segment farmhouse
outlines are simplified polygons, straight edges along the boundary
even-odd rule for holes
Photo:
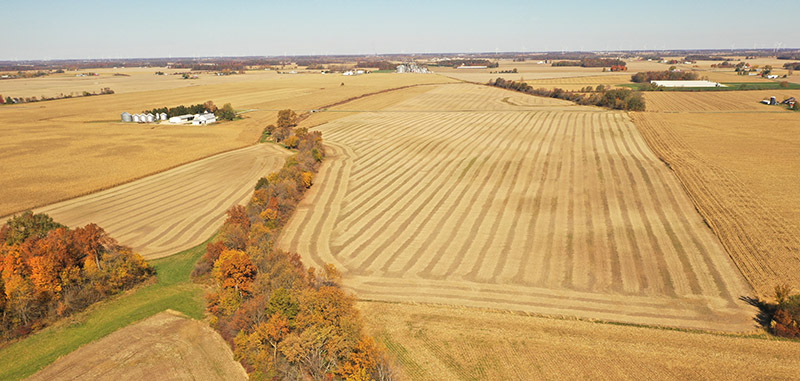
[[[658,86],[669,87],[727,87],[717,82],[708,81],[704,80],[654,80],[650,82]]]

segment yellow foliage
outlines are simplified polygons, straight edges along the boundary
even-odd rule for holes
[[[312,172],[303,172],[302,174],[302,178],[303,184],[306,188],[310,188],[313,183],[313,179],[314,175]]]

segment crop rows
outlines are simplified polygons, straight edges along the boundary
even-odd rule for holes
[[[46,213],[58,221],[72,227],[95,223],[102,227],[122,244],[133,247],[146,258],[156,258],[172,254],[197,245],[209,238],[219,227],[224,219],[226,210],[235,204],[244,202],[251,194],[256,180],[282,166],[286,152],[274,145],[261,144],[211,157],[110,189],[35,210]]]
[[[775,285],[783,283],[790,284],[800,284],[800,239],[795,228],[778,213],[763,203],[742,184],[735,174],[702,158],[685,144],[657,115],[643,113],[635,115],[635,121],[647,142],[660,157],[671,166],[680,180],[684,184],[698,209],[718,236],[745,277],[761,296],[771,297]]]
[[[720,329],[741,329],[749,326],[749,317],[737,301],[748,289],[712,232],[706,227],[675,178],[651,152],[625,114],[587,109],[586,113],[569,106],[559,110],[507,112],[371,112],[341,119],[320,127],[329,145],[330,159],[281,238],[280,246],[303,254],[315,265],[331,263],[344,270],[348,285],[366,299],[423,301],[584,316],[594,318]],[[461,86],[444,86],[421,96],[438,95],[438,103],[431,99],[403,103],[440,110],[468,110],[473,103]],[[504,97],[508,92],[471,90],[487,96]],[[503,111],[503,102],[485,102]]]

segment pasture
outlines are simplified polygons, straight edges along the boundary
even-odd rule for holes
[[[317,127],[325,137],[329,155],[315,183],[282,234],[278,247],[300,253],[313,267],[331,262],[344,271],[345,283],[363,299],[396,301],[405,300],[497,308],[649,324],[720,330],[746,331],[752,329],[752,310],[742,305],[738,298],[751,292],[725,251],[697,213],[675,177],[650,150],[626,114],[476,85],[442,85],[380,110],[345,117]]]

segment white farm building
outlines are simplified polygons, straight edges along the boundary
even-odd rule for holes
[[[654,80],[650,82],[658,86],[669,87],[724,87],[726,86],[716,82],[709,81],[703,80]]]
[[[194,118],[192,120],[192,124],[195,125],[202,125],[215,123],[217,121],[216,118],[215,114],[211,113],[206,113],[202,114],[196,114]]]

